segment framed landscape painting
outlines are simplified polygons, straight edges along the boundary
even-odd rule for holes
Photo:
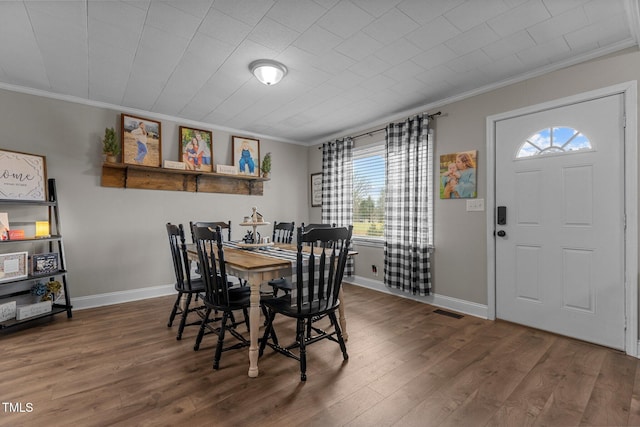
[[[203,130],[180,126],[179,141],[180,153],[180,157],[179,161],[184,162],[187,170],[192,170],[208,172],[212,172],[213,159],[212,152],[212,131]]]
[[[238,167],[239,175],[260,176],[260,142],[256,139],[232,136],[233,164]]]
[[[161,123],[154,120],[122,114],[121,119],[122,148],[123,158],[123,163],[127,164],[157,167],[161,167]]]

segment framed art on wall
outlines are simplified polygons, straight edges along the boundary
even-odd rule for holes
[[[194,170],[208,172],[212,172],[213,159],[212,152],[212,144],[213,140],[211,131],[209,131],[180,126],[179,131],[179,137],[180,157],[179,161],[184,162],[187,170]]]
[[[477,150],[440,155],[440,199],[446,199],[473,198],[477,197],[476,180],[476,170]]]
[[[0,150],[0,200],[19,200],[42,201],[46,201],[46,161],[44,156],[30,154],[5,150]]]
[[[241,175],[260,176],[260,141],[256,139],[236,136],[232,136],[233,164],[239,168],[239,174]]]
[[[122,114],[121,121],[123,163],[127,164],[140,165],[155,167],[161,167],[161,123],[150,119],[143,118]]]
[[[322,173],[315,173],[311,175],[311,207],[322,207]]]

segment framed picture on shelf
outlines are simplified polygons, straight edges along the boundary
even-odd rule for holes
[[[44,156],[4,150],[0,150],[0,168],[3,172],[0,176],[0,200],[12,200],[43,201],[47,201],[46,188],[47,181],[46,174],[46,160]]]
[[[212,152],[213,154],[212,145],[213,139],[211,130],[209,131],[180,126],[179,131],[180,162],[186,163],[186,170],[192,170],[208,172],[212,172],[213,159]]]
[[[31,260],[31,272],[34,276],[41,275],[58,272],[59,270],[59,257],[58,253],[44,253],[42,254],[36,254],[32,255]]]
[[[14,253],[10,253],[0,254],[0,282],[8,281],[21,278],[28,277],[28,273],[27,269],[28,263],[28,252],[16,252]]]
[[[322,207],[322,173],[315,173],[311,175],[311,207]]]
[[[123,163],[127,164],[160,167],[162,158],[161,151],[161,123],[150,119],[143,118],[122,114],[121,119],[122,148],[123,158]]]
[[[244,175],[254,176],[258,177],[260,174],[260,141],[256,139],[242,137],[236,136],[232,136],[233,165],[238,166],[239,174]]]

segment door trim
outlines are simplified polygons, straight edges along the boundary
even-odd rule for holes
[[[623,94],[626,123],[624,131],[625,187],[624,196],[624,210],[626,219],[625,240],[625,320],[626,325],[625,336],[625,353],[638,358],[640,343],[638,336],[638,215],[638,188],[637,113],[637,80],[619,84],[499,114],[488,116],[486,120],[487,178],[486,228],[487,254],[487,316],[491,321],[496,319],[496,241],[494,237],[495,219],[495,122],[519,116],[617,94]]]

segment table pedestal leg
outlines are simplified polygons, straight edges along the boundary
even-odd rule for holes
[[[344,310],[345,305],[344,294],[341,286],[339,293],[340,306],[338,307],[340,327],[342,331],[343,338],[346,342],[348,339],[347,325],[345,313],[345,308]]]
[[[249,377],[257,377],[259,373],[257,362],[258,362],[258,341],[260,317],[260,282],[256,283],[250,283],[251,288],[249,320],[250,328],[250,335],[249,358],[250,364],[248,374]]]

